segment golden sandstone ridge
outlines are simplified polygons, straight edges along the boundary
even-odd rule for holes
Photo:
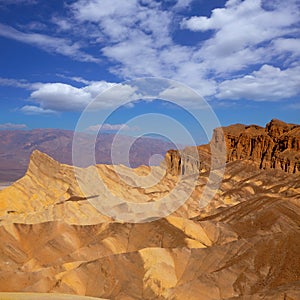
[[[80,175],[78,180],[89,181],[95,169],[112,194],[131,202],[155,203],[178,185],[179,177],[175,167],[170,171],[170,151],[166,158],[167,172],[162,166],[153,168],[142,166],[136,169],[130,169],[124,166],[99,165],[81,169],[59,163],[37,150],[32,155],[26,175],[9,187],[0,192],[0,293],[0,299],[78,299],[93,299],[139,300],[146,299],[190,300],[243,299],[300,299],[300,177],[299,173],[258,163],[260,149],[269,149],[259,137],[264,137],[264,142],[276,135],[278,141],[288,141],[274,151],[270,159],[265,158],[265,162],[286,157],[294,161],[298,156],[299,127],[290,124],[282,128],[268,125],[268,133],[263,129],[244,126],[241,130],[232,131],[230,135],[237,145],[239,156],[233,151],[228,151],[228,161],[222,182],[209,202],[201,203],[201,195],[208,182],[210,153],[207,146],[200,147],[206,160],[200,162],[194,190],[185,203],[169,216],[151,222],[137,223],[121,222],[98,211],[93,205],[93,195],[85,195],[79,187],[74,170]],[[133,175],[146,176],[150,173],[161,180],[151,186],[140,187],[133,184],[137,179]],[[241,150],[242,145],[250,145],[245,137],[251,131],[252,139],[260,133],[252,147],[253,151]],[[182,178],[185,188],[191,184],[188,176]],[[109,201],[104,190],[99,200]],[[192,163],[185,158],[181,162]],[[194,164],[188,170],[196,170]]]

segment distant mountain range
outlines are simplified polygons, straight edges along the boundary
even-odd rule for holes
[[[0,181],[14,181],[21,177],[25,174],[29,161],[30,154],[35,150],[39,150],[49,155],[62,163],[68,164],[72,164],[72,151],[73,131],[57,129],[37,129],[33,130],[6,130],[0,131]],[[141,165],[149,165],[149,160],[153,155],[157,154],[163,157],[168,150],[175,147],[176,148],[174,144],[158,137],[142,137],[137,139],[127,136],[118,136],[120,142],[116,150],[121,151],[133,142],[132,146],[129,153],[129,164],[132,168]],[[106,134],[98,135],[95,147],[96,159],[96,163],[103,164],[111,164],[111,148],[115,134]],[[93,137],[85,133],[80,133],[80,147],[82,147],[84,153],[91,151],[88,146]],[[151,164],[159,164],[161,160],[157,157],[153,160],[151,160]],[[86,167],[89,163],[81,160],[81,166]],[[126,161],[121,160],[117,163],[128,165]]]

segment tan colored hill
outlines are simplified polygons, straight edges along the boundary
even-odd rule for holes
[[[260,168],[254,159],[234,159],[228,162],[221,184],[217,187],[209,182],[210,156],[209,146],[201,146],[201,162],[196,165],[187,156],[174,161],[175,151],[168,152],[165,163],[158,167],[142,166],[133,170],[124,166],[98,165],[85,168],[75,168],[58,162],[47,155],[38,151],[33,152],[28,169],[24,177],[0,192],[0,299],[47,299],[47,295],[30,293],[49,293],[52,299],[65,299],[65,294],[117,300],[163,299],[167,300],[266,299],[300,299],[300,175],[287,172],[281,169]],[[168,210],[168,205],[161,203],[160,199],[177,190],[170,200],[176,202],[182,200],[185,191],[192,188],[193,192],[188,196],[185,203],[170,215],[150,222],[151,211],[139,211],[139,219],[142,223],[119,221],[98,211],[94,206],[99,201],[105,207],[119,198],[129,202],[112,206],[115,217],[130,214],[130,203],[150,204],[159,211]],[[213,195],[213,199],[203,199],[203,193],[208,190]],[[88,194],[81,189],[80,182],[89,187]],[[213,170],[215,180],[220,174],[220,170]],[[99,175],[106,188],[97,181]],[[4,294],[9,292],[22,294]],[[184,169],[185,176],[180,176]]]
[[[300,258],[299,254],[300,240],[300,177],[277,170],[260,170],[250,162],[235,161],[228,164],[223,181],[212,202],[206,207],[200,207],[196,195],[200,195],[208,175],[205,171],[200,175],[195,192],[186,203],[171,216],[155,221],[142,224],[119,223],[101,214],[84,198],[74,178],[73,167],[61,164],[39,152],[34,152],[26,176],[11,186],[0,192],[1,216],[0,236],[2,242],[0,246],[0,292],[29,292],[70,294],[115,299],[236,299],[243,297],[251,299],[297,299],[300,295]],[[176,184],[177,177],[167,174],[151,193],[147,189],[131,188],[116,180],[112,166],[98,165],[97,169],[114,193],[121,195],[126,192],[131,201],[154,201]],[[133,172],[146,175],[149,167],[141,167]],[[131,170],[120,166],[122,173],[128,175]],[[87,177],[90,168],[80,170]]]
[[[25,176],[4,190],[0,191],[0,217],[2,223],[37,223],[49,221],[63,221],[70,224],[77,224],[88,225],[111,221],[111,217],[99,213],[91,203],[93,197],[101,195],[101,201],[112,201],[111,194],[131,202],[149,203],[157,201],[169,194],[178,182],[178,177],[165,172],[162,167],[141,167],[137,169],[131,169],[124,166],[99,165],[82,169],[76,168],[78,174],[83,182],[93,185],[98,186],[98,180],[94,184],[91,178],[95,171],[99,174],[111,193],[106,194],[98,188],[94,194],[84,195],[79,186],[74,171],[74,167],[59,163],[41,152],[35,151],[32,155],[28,170]],[[267,173],[257,168],[253,163],[237,161],[228,164],[221,184],[214,196],[206,206],[204,201],[199,203],[202,193],[208,182],[208,172],[202,172],[196,183],[188,177],[181,180],[183,188],[193,188],[193,192],[186,201],[173,215],[190,218],[200,215],[205,216],[214,212],[223,207],[227,207],[249,199],[255,199],[262,196],[269,197],[276,195],[283,198],[296,197],[300,193],[299,186],[299,178],[295,176],[290,176],[280,171],[274,170]],[[153,186],[142,188],[138,186],[130,185],[137,178],[127,179],[138,174],[147,175],[152,170],[153,176],[161,179]],[[178,201],[182,195],[174,193],[173,200]],[[118,176],[116,170],[125,177],[128,183]],[[117,214],[123,205],[114,207]],[[148,181],[151,185],[151,176]]]

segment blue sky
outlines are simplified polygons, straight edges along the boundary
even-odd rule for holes
[[[119,128],[134,134],[129,125],[123,126],[132,116],[147,111],[167,114],[186,125],[183,110],[178,108],[163,109],[163,103],[152,101],[142,101],[135,105],[128,105],[112,118],[105,120],[105,116],[125,99],[136,100],[140,97],[130,80],[143,77],[159,77],[177,81],[191,88],[205,99],[216,113],[221,125],[236,123],[255,123],[263,125],[273,118],[279,118],[287,122],[299,123],[300,103],[300,0],[277,1],[263,0],[230,0],[226,1],[180,0],[153,1],[147,0],[78,0],[74,1],[10,0],[0,0],[0,43],[1,47],[0,66],[0,129],[64,128],[74,129],[82,112],[98,94],[110,88],[115,89],[114,97],[99,102],[96,118],[92,118],[87,128],[96,128],[100,124],[105,124],[107,130],[113,131]],[[200,100],[181,90],[163,86],[158,94],[166,96],[176,93],[174,102],[201,119],[205,114]],[[165,125],[163,120],[156,120],[161,128]],[[195,133],[199,129],[192,126]]]

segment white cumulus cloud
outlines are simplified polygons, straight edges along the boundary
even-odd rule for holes
[[[272,51],[272,41],[281,37],[288,35],[295,35],[300,16],[299,4],[291,0],[287,4],[283,2],[275,2],[271,10],[264,7],[265,1],[257,0],[246,0],[244,1],[228,1],[226,7],[214,9],[210,17],[196,16],[183,20],[181,24],[182,28],[204,32],[210,30],[213,32],[212,37],[204,41],[195,54],[195,57],[205,65],[208,70],[210,69],[216,72],[217,74],[224,73],[230,74],[231,72],[240,71],[252,65],[269,63],[290,50],[295,48],[295,42],[286,43],[284,47],[277,46],[278,52]]]
[[[41,107],[30,105],[26,105],[21,108],[20,109],[21,112],[27,115],[34,115],[51,114],[55,114],[56,112],[52,110],[48,109],[45,109]]]
[[[29,101],[36,105],[27,105],[21,108],[21,111],[27,114],[39,114],[69,111],[82,111],[87,108],[91,110],[97,110],[114,108],[127,103],[128,102],[139,99],[142,96],[136,93],[136,87],[126,84],[120,84],[103,81],[94,81],[85,86],[80,88],[64,83],[42,83],[30,84],[30,86],[33,91],[30,96]]]
[[[220,84],[218,93],[217,94],[217,98],[224,99],[230,99],[234,100],[241,99],[245,99],[259,101],[272,101],[283,100],[300,94],[300,66],[283,70],[269,65],[264,65],[257,71],[252,72],[251,74],[234,79],[225,81]]]

